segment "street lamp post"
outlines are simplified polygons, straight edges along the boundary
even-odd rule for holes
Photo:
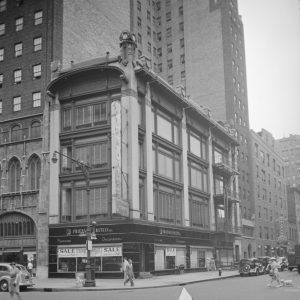
[[[86,183],[87,203],[87,220],[86,241],[87,260],[86,267],[86,277],[84,285],[86,287],[94,287],[95,285],[95,280],[94,275],[92,278],[91,261],[92,239],[91,223],[90,216],[90,202],[89,204],[90,196],[90,175],[89,171],[90,167],[86,164],[69,156],[64,154],[57,151],[54,151],[52,159],[51,159],[53,163],[56,163],[58,159],[57,158],[56,154],[58,154],[67,158],[76,163],[80,168],[85,178]]]

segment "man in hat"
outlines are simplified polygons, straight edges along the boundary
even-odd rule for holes
[[[20,291],[20,285],[19,287],[20,281],[20,272],[18,268],[16,266],[15,262],[11,262],[10,265],[11,267],[10,274],[9,291],[11,298],[14,298],[14,295],[16,295],[18,299],[19,300],[21,300]]]
[[[277,262],[275,257],[271,257],[269,260],[269,266],[268,264],[267,269],[270,270],[269,273],[270,277],[271,275],[271,280],[269,284],[268,285],[270,288],[272,285],[273,281],[277,282],[276,288],[277,287],[282,287],[279,275],[278,266]]]

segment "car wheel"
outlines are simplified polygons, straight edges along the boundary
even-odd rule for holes
[[[290,267],[288,268],[290,272],[291,271],[294,269]]]
[[[8,291],[8,281],[6,280],[2,280],[0,283],[0,290],[3,291]]]

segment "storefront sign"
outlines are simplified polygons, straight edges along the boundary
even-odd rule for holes
[[[166,248],[166,256],[176,256],[176,248]]]
[[[86,227],[79,227],[74,228],[66,228],[66,234],[67,236],[76,235],[83,236],[81,235],[86,235],[87,229]],[[96,234],[107,233],[111,233],[113,232],[112,228],[108,227],[96,227],[94,230],[94,231]]]
[[[115,246],[117,247],[93,247],[91,250],[91,257],[107,257],[118,256],[122,256],[122,247],[120,246],[121,247]],[[87,257],[87,249],[84,247],[59,247],[57,250],[57,256],[60,257]]]
[[[92,249],[92,241],[91,240],[87,240],[87,250],[91,251]]]
[[[101,256],[105,257],[116,256],[122,256],[122,247],[105,247],[100,249],[102,249],[102,251]]]

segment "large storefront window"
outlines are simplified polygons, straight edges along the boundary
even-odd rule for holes
[[[95,246],[91,252],[91,263],[95,269],[96,272],[120,272],[122,265],[122,245],[110,245],[108,246],[100,246],[102,247]],[[85,271],[87,260],[87,255],[86,248],[81,246],[59,246],[57,250],[58,261],[57,264],[57,272],[74,272]]]
[[[191,268],[204,268],[205,266],[205,252],[203,249],[194,247],[191,247],[190,252],[190,262]]]
[[[195,195],[191,195],[189,196],[190,200],[190,213],[191,225],[197,227],[204,228],[208,228],[209,226],[209,215],[208,200],[204,198]]]
[[[179,225],[181,224],[182,212],[182,202],[181,191],[173,188],[169,188],[160,184],[154,185],[154,199],[155,219],[159,222],[167,223],[171,223]]]
[[[160,246],[162,245],[155,245],[155,270],[157,270],[174,269],[180,265],[184,265],[186,268],[186,249],[184,245],[184,247],[180,247],[172,245]]]

